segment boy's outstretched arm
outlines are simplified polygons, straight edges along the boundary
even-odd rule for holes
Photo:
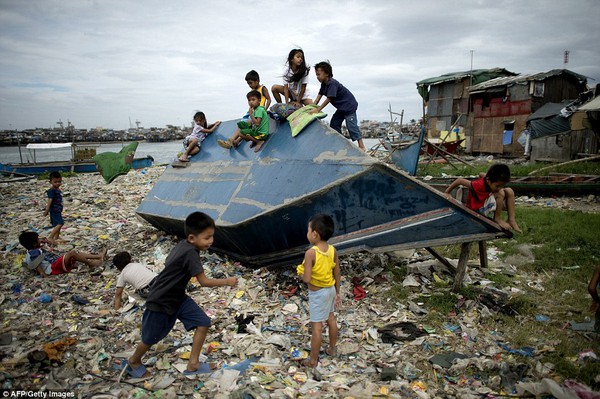
[[[237,277],[230,277],[223,279],[212,279],[207,277],[203,272],[195,276],[198,282],[204,287],[212,287],[229,286],[233,287],[237,285],[238,281]]]
[[[209,125],[207,129],[204,129],[207,133],[211,133],[220,125],[221,121],[217,121],[210,125]]]
[[[310,111],[311,114],[318,113],[322,111],[330,102],[329,98],[326,98],[322,105],[321,105],[317,108]],[[316,98],[319,100],[320,100],[320,95]],[[314,103],[317,104],[317,102]]]
[[[117,287],[115,294],[114,301],[114,309],[117,310],[121,307],[121,299],[123,291],[124,290],[123,287]]]
[[[448,188],[444,191],[445,196],[452,199],[452,191],[459,186],[464,186],[470,189],[471,187],[471,181],[468,180],[463,178],[458,178],[453,182],[452,182]]]

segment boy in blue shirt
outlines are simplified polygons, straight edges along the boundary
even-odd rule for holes
[[[52,227],[51,232],[48,237],[48,241],[53,245],[59,238],[61,229],[64,224],[64,221],[62,217],[63,205],[62,193],[60,187],[62,184],[62,177],[60,173],[56,171],[49,173],[49,179],[51,187],[46,193],[48,198],[44,212],[44,216],[50,215],[50,219]]]
[[[186,288],[190,279],[194,276],[203,287],[237,286],[237,277],[232,277],[221,279],[211,279],[205,275],[199,255],[199,250],[207,250],[212,245],[215,227],[214,220],[209,216],[201,212],[194,212],[187,217],[184,225],[185,239],[180,242],[172,249],[165,262],[165,267],[156,278],[153,283],[146,301],[146,309],[142,317],[141,340],[132,356],[121,363],[122,370],[135,378],[145,377],[148,373],[142,362],[142,357],[152,346],[166,337],[173,328],[177,320],[180,320],[187,331],[194,331],[191,352],[184,375],[191,375],[212,372],[211,364],[205,363],[200,363],[201,350],[212,321],[194,300],[186,295]]]
[[[358,146],[364,151],[367,151],[363,143],[362,134],[358,125],[356,111],[358,107],[358,103],[352,93],[334,78],[331,65],[325,61],[315,64],[315,73],[321,85],[315,104],[318,105],[323,95],[326,99],[321,106],[309,112],[314,113],[320,112],[330,103],[337,109],[332,118],[329,126],[341,134],[341,127],[344,120],[352,141],[357,141]]]

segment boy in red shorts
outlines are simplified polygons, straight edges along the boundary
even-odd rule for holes
[[[106,254],[106,248],[99,254],[93,254],[72,250],[60,256],[44,250],[41,247],[43,243],[36,232],[27,231],[20,234],[19,241],[22,246],[28,250],[23,264],[27,269],[38,272],[40,276],[45,277],[49,275],[56,275],[70,272],[78,261],[92,267],[100,267]]]

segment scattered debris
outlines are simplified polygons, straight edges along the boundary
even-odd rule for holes
[[[421,295],[436,295],[453,278],[443,265],[430,257],[411,250],[382,255],[359,253],[342,257],[342,308],[338,314],[339,337],[335,356],[322,352],[318,367],[309,370],[300,363],[310,352],[310,328],[306,287],[296,275],[294,264],[288,270],[246,269],[242,265],[209,252],[201,254],[206,273],[215,278],[236,275],[239,286],[205,290],[192,284],[187,290],[213,320],[200,361],[218,364],[211,374],[183,375],[193,336],[179,323],[163,341],[152,347],[143,361],[151,376],[147,379],[118,379],[123,361],[129,357],[138,342],[144,303],[134,292],[128,292],[128,298],[117,312],[112,305],[117,274],[107,260],[103,271],[90,271],[84,266],[72,273],[42,279],[21,268],[24,252],[16,240],[22,229],[36,230],[44,237],[50,229],[43,215],[45,181],[32,180],[0,184],[0,195],[13,199],[1,209],[0,236],[4,274],[0,287],[0,309],[3,322],[0,331],[0,382],[2,389],[56,389],[76,391],[80,397],[116,398],[121,397],[202,397],[225,398],[384,397],[397,398],[492,397],[496,394],[570,394],[591,392],[589,388],[575,382],[558,383],[552,374],[554,366],[550,363],[524,364],[552,347],[514,347],[497,331],[487,331],[484,318],[500,313],[515,315],[511,300],[518,294],[509,287],[497,287],[481,278],[481,270],[470,268],[466,281],[475,282],[476,299],[457,298],[452,312],[443,314],[416,299]],[[136,207],[163,170],[162,166],[128,173],[106,186],[99,174],[64,178],[65,226],[61,236],[65,241],[54,248],[57,253],[76,248],[93,252],[107,245],[110,256],[127,249],[135,259],[158,273],[177,239],[156,230],[135,216]],[[489,248],[490,271],[514,276],[516,267],[499,261],[498,254]],[[436,311],[443,322],[435,326],[422,325],[424,316]],[[390,291],[402,288],[407,294],[407,301],[393,301]],[[595,352],[580,353],[579,361],[598,361]],[[541,282],[532,281],[531,289],[543,289]],[[403,283],[392,273],[401,268]],[[538,315],[536,320],[548,323],[549,316]],[[328,334],[323,333],[324,349],[328,344]]]

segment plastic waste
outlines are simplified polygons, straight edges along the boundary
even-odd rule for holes
[[[37,299],[37,300],[42,303],[49,303],[53,301],[53,299],[51,295],[46,293],[41,293]]]

